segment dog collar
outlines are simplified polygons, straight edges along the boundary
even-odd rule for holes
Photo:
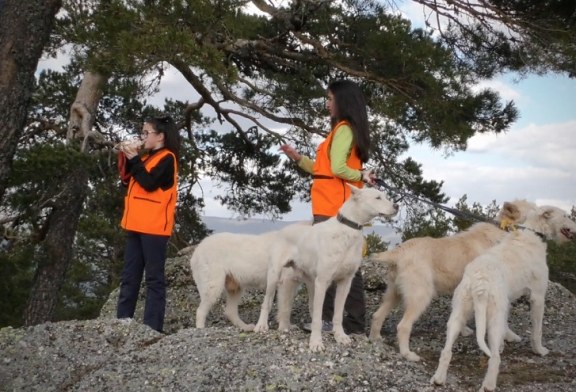
[[[546,235],[540,232],[534,230],[530,228],[522,226],[518,226],[516,227],[523,230],[527,230],[531,231],[539,237],[540,237],[543,242],[546,242],[547,240],[547,239]]]
[[[539,232],[535,232],[536,236],[537,234],[545,243],[547,240],[546,234],[545,236],[544,234]]]
[[[362,228],[363,226],[356,223],[348,219],[339,213],[338,212],[337,218],[338,222],[339,222],[351,228],[358,230],[362,230]]]

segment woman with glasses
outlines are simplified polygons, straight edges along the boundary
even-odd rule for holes
[[[127,236],[117,309],[117,318],[133,318],[143,275],[145,272],[146,294],[143,322],[158,332],[163,331],[166,298],[165,267],[167,244],[174,226],[178,176],[178,157],[180,140],[176,125],[171,117],[157,117],[145,120],[141,134],[145,153],[140,155],[137,147],[129,145],[121,150],[127,159],[126,174],[129,178],[121,227],[126,230]]]
[[[363,164],[368,161],[370,150],[370,138],[366,105],[361,89],[356,83],[346,80],[338,80],[329,84],[327,91],[327,107],[331,120],[332,130],[318,148],[315,161],[299,153],[291,146],[287,144],[280,146],[281,151],[297,163],[300,168],[313,175],[311,193],[313,224],[317,224],[337,215],[339,209],[350,196],[351,192],[348,183],[362,188],[363,182],[374,184],[375,175],[370,170],[363,170]],[[345,305],[345,313],[343,319],[343,328],[347,334],[365,334],[365,315],[366,311],[363,279],[359,269],[353,279]],[[322,331],[331,333],[334,308],[335,286],[331,285],[327,291],[323,306],[323,316]],[[310,324],[305,324],[304,329],[310,331]]]

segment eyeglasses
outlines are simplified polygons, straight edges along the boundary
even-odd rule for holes
[[[149,131],[145,130],[141,132],[140,135],[142,138],[146,138],[149,134],[158,134],[158,132],[153,131]]]

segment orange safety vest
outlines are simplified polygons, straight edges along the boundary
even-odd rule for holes
[[[330,150],[333,137],[337,130],[342,125],[346,125],[351,126],[345,121],[340,121],[333,129],[324,141],[318,146],[316,157],[313,168],[313,181],[311,191],[312,210],[313,215],[336,216],[340,208],[349,197],[351,193],[350,188],[345,184],[349,183],[360,188],[364,185],[362,181],[348,181],[333,175],[331,168],[330,155]],[[352,148],[349,156],[347,160],[347,165],[352,169],[362,170],[362,162],[358,156],[356,148]]]
[[[146,191],[132,176],[130,180],[127,193],[125,197],[125,204],[123,217],[120,226],[126,230],[155,235],[170,236],[174,226],[175,212],[177,196],[177,163],[175,155],[167,149],[156,153],[150,157],[144,156],[143,161],[146,171],[150,172],[162,159],[168,155],[172,155],[174,163],[174,182],[172,187],[166,190],[159,188],[151,192]]]

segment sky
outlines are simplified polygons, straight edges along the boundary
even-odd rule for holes
[[[525,198],[540,205],[549,204],[568,210],[576,205],[576,119],[576,80],[561,75],[531,76],[522,79],[516,74],[508,74],[479,84],[478,89],[488,87],[499,92],[504,101],[514,100],[519,112],[519,118],[508,131],[500,135],[488,134],[475,136],[470,139],[466,151],[444,157],[441,151],[433,151],[423,145],[413,145],[408,154],[422,164],[424,179],[444,181],[443,191],[450,197],[450,203],[454,203],[465,193],[470,201],[485,205],[495,200],[499,203],[516,198]],[[404,1],[401,6],[401,11],[416,26],[423,26],[424,14],[423,7],[411,1]]]
[[[425,180],[444,181],[442,190],[450,199],[448,205],[452,206],[465,194],[469,203],[478,202],[485,206],[494,200],[498,203],[519,198],[527,199],[541,205],[554,205],[569,211],[576,202],[576,80],[557,75],[531,76],[519,80],[518,75],[509,74],[481,83],[477,88],[489,87],[499,92],[504,101],[513,100],[519,111],[519,118],[506,133],[496,135],[490,134],[474,136],[469,141],[467,150],[447,156],[442,150],[433,150],[424,145],[412,145],[407,154],[422,165]],[[162,106],[165,98],[194,101],[196,96],[187,82],[173,69],[168,69],[160,85],[159,93],[149,98],[150,103]],[[214,196],[222,191],[215,188],[209,178],[205,178],[193,191],[203,196],[206,204],[203,215],[219,217],[237,217],[234,212],[227,210],[215,200]],[[292,206],[293,211],[280,217],[281,221],[306,220],[312,216],[310,204],[293,201]],[[421,7],[408,0],[401,11],[417,25],[423,16]],[[48,59],[42,61],[39,68],[53,68],[59,60]]]

